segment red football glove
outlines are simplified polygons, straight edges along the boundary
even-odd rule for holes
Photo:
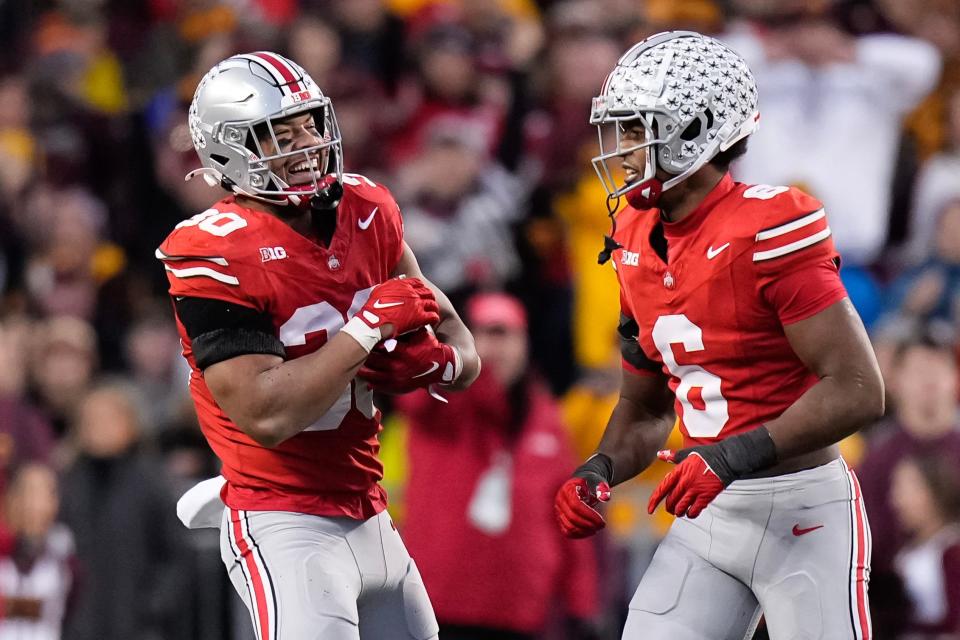
[[[434,384],[450,384],[459,376],[462,365],[460,358],[454,347],[440,342],[428,327],[398,338],[396,347],[390,352],[382,344],[375,347],[357,375],[363,378],[377,391],[394,394],[403,394]]]
[[[726,485],[699,452],[686,449],[678,452],[666,450],[657,453],[658,458],[668,462],[679,463],[660,483],[651,495],[648,505],[648,513],[652,514],[660,502],[665,499],[665,507],[668,512],[678,517],[696,518],[711,501],[724,489]]]
[[[432,291],[416,278],[392,278],[374,287],[368,300],[341,330],[355,338],[369,352],[379,341],[396,335],[400,335],[427,325],[439,324],[439,308]]]
[[[775,443],[765,424],[755,428],[727,438],[713,444],[688,447],[675,452],[668,450],[659,451],[657,456],[662,460],[679,464],[661,482],[651,496],[647,511],[652,514],[661,500],[666,499],[665,507],[668,512],[679,517],[696,518],[709,503],[727,486],[736,480],[756,471],[769,468],[777,463],[778,455]]]
[[[569,538],[583,538],[594,534],[605,527],[605,520],[596,508],[601,502],[609,501],[611,493],[609,485],[605,480],[594,485],[583,477],[572,477],[562,485],[555,498],[555,515],[563,535]]]

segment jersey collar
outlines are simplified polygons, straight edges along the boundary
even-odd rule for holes
[[[722,199],[735,188],[735,182],[728,171],[697,207],[681,220],[677,222],[663,221],[664,233],[668,238],[684,236],[697,228],[705,217],[716,205]]]

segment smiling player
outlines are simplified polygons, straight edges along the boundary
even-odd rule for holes
[[[386,189],[364,177],[343,173],[340,135],[332,105],[301,67],[273,52],[255,52],[222,60],[200,81],[189,112],[190,131],[204,168],[194,172],[230,194],[205,211],[179,224],[156,252],[168,275],[185,356],[191,365],[190,388],[204,435],[223,464],[222,504],[213,496],[209,503],[221,510],[221,553],[233,584],[249,608],[259,640],[282,638],[347,640],[436,638],[437,625],[420,576],[387,513],[379,451],[380,413],[373,404],[370,384],[356,376],[363,364],[372,371],[389,369],[391,378],[408,389],[438,384],[453,389],[469,386],[480,370],[472,338],[445,296],[422,278],[416,259],[404,241],[399,207]],[[374,347],[407,333],[392,353]]]

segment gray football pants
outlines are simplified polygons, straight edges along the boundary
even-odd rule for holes
[[[438,626],[422,580],[387,512],[363,521],[340,517],[324,517],[288,512],[245,511],[225,509],[221,526],[221,555],[233,585],[250,611],[258,640],[436,640]]]
[[[867,594],[870,560],[870,533],[857,479],[841,458],[820,467],[775,477],[733,482],[695,519],[678,518],[661,543],[630,604],[622,640],[741,640],[751,637],[762,613],[772,640],[869,640],[872,636]]]

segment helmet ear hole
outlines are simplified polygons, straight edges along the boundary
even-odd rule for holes
[[[683,131],[680,135],[681,140],[690,141],[697,139],[700,136],[702,128],[702,123],[703,115],[694,119]]]
[[[222,167],[224,167],[228,164],[229,160],[227,157],[220,154],[210,154],[210,159],[217,163]]]

